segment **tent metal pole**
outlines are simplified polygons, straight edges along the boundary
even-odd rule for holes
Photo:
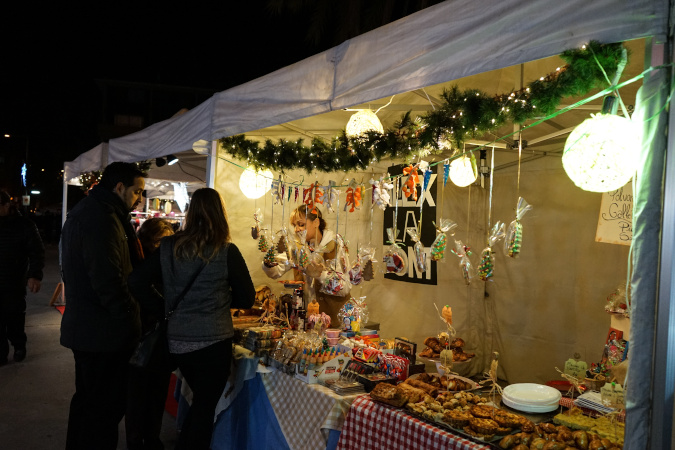
[[[211,141],[211,147],[207,158],[206,169],[206,186],[211,188],[215,188],[215,180],[216,170],[217,156],[218,142],[218,140]]]
[[[673,430],[675,381],[675,292],[673,284],[675,277],[675,266],[672,261],[675,254],[675,136],[671,133],[667,133],[666,162],[663,190],[659,278],[658,289],[658,302],[656,306],[656,322],[653,359],[651,417],[650,430],[650,448],[671,449],[673,444]],[[651,44],[651,64],[655,65],[664,59],[675,60],[675,56],[667,45]],[[671,99],[667,122],[667,129],[675,130],[675,100]]]
[[[63,167],[64,168],[63,172],[62,203],[62,215],[61,226],[65,223],[67,212],[67,207],[68,187],[66,165],[65,161]]]

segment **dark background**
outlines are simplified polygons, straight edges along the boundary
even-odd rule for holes
[[[109,139],[133,132],[170,117],[183,108],[191,109],[215,93],[246,82],[339,44],[345,40],[438,2],[434,1],[366,0],[264,0],[236,2],[174,1],[142,1],[130,1],[78,3],[52,2],[5,2],[0,17],[1,60],[0,65],[0,187],[15,195],[24,194],[20,179],[20,169],[25,160],[28,164],[28,189],[40,189],[41,195],[32,198],[31,208],[60,210],[63,163]]]

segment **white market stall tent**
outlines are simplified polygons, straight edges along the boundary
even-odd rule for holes
[[[514,153],[496,151],[499,169],[494,172],[494,198],[488,199],[488,190],[474,186],[464,190],[447,186],[434,218],[449,217],[459,223],[458,235],[479,252],[485,239],[487,216],[509,223],[519,195],[535,207],[524,220],[523,252],[516,261],[497,256],[494,283],[465,286],[453,255],[438,272],[437,285],[408,284],[379,277],[357,289],[368,298],[372,320],[380,322],[383,336],[407,336],[420,343],[426,335],[435,334],[440,326],[432,303],[452,305],[457,318],[456,329],[478,355],[476,370],[482,370],[492,351],[500,351],[503,374],[510,381],[545,381],[556,376],[555,367],[577,352],[593,363],[610,320],[602,310],[604,298],[626,278],[629,257],[633,262],[631,348],[627,403],[627,448],[667,448],[671,442],[673,357],[653,358],[656,332],[656,351],[672,350],[673,338],[661,329],[669,326],[672,240],[672,204],[661,210],[663,192],[661,180],[666,148],[665,137],[655,131],[669,127],[664,113],[645,125],[643,155],[637,171],[632,256],[626,247],[594,242],[600,196],[574,187],[561,168],[559,159],[545,155],[562,149],[562,140],[580,120],[560,118],[523,136],[533,146],[527,164],[518,165]],[[200,139],[211,141],[241,133],[260,139],[302,135],[308,138],[335,134],[334,121],[344,123],[350,114],[342,108],[384,106],[394,94],[398,99],[383,110],[383,122],[390,122],[418,97],[433,106],[433,86],[454,81],[489,83],[491,93],[507,92],[542,74],[532,62],[554,56],[591,40],[610,43],[646,38],[647,65],[655,65],[668,33],[668,3],[663,1],[600,1],[589,3],[576,0],[565,2],[499,2],[448,1],[346,42],[337,47],[253,81],[218,94],[192,111],[109,143],[109,160],[139,161],[178,152]],[[219,160],[213,184],[226,200],[236,244],[241,248],[256,282],[265,281],[258,269],[262,256],[248,234],[255,208],[264,208],[271,222],[271,199],[245,200],[238,191],[237,182],[242,169]],[[664,69],[649,73],[639,93],[627,86],[626,98],[637,98],[635,117],[650,118],[667,102],[668,74]],[[376,242],[381,253],[383,213],[373,218],[373,232],[368,234],[369,214],[363,211],[348,219],[347,237],[354,242]],[[389,164],[382,162],[367,173],[304,175],[304,179],[324,185],[331,179],[343,185],[345,178],[366,179],[386,171]],[[275,229],[281,224],[281,207],[275,206]],[[345,223],[329,215],[329,225],[344,227]],[[303,173],[286,173],[287,179],[300,180]],[[671,192],[666,181],[666,204]]]

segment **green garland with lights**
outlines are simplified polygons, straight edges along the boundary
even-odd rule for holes
[[[537,80],[520,90],[494,96],[475,89],[461,90],[456,86],[444,91],[441,97],[443,104],[435,110],[412,120],[410,112],[404,114],[394,127],[382,133],[371,131],[360,137],[348,137],[344,131],[330,142],[315,137],[307,147],[302,139],[295,141],[284,140],[259,142],[248,139],[243,134],[219,139],[224,151],[233,157],[244,160],[257,169],[264,168],[280,171],[302,169],[310,173],[314,171],[326,172],[364,170],[372,163],[384,158],[409,159],[423,151],[439,153],[448,148],[438,142],[449,141],[458,149],[468,139],[477,137],[493,131],[508,123],[521,124],[528,120],[553,113],[564,97],[584,95],[593,89],[608,84],[603,70],[611,80],[624,55],[622,44],[602,44],[594,41],[580,49],[568,50],[559,55],[567,64],[554,72]]]
[[[99,183],[103,173],[103,171],[93,171],[91,172],[85,172],[80,174],[79,179],[81,184],[80,188],[87,194],[95,185]],[[152,160],[143,160],[135,163],[140,170],[143,174],[147,174],[150,169],[152,164]]]

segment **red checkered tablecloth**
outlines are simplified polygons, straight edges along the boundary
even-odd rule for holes
[[[372,401],[369,395],[361,395],[354,401],[345,420],[337,447],[338,450],[386,449],[391,450],[400,449],[404,450],[415,449],[450,449],[465,450],[490,449],[490,446],[474,442],[432,425],[416,418],[399,409],[380,404]]]

